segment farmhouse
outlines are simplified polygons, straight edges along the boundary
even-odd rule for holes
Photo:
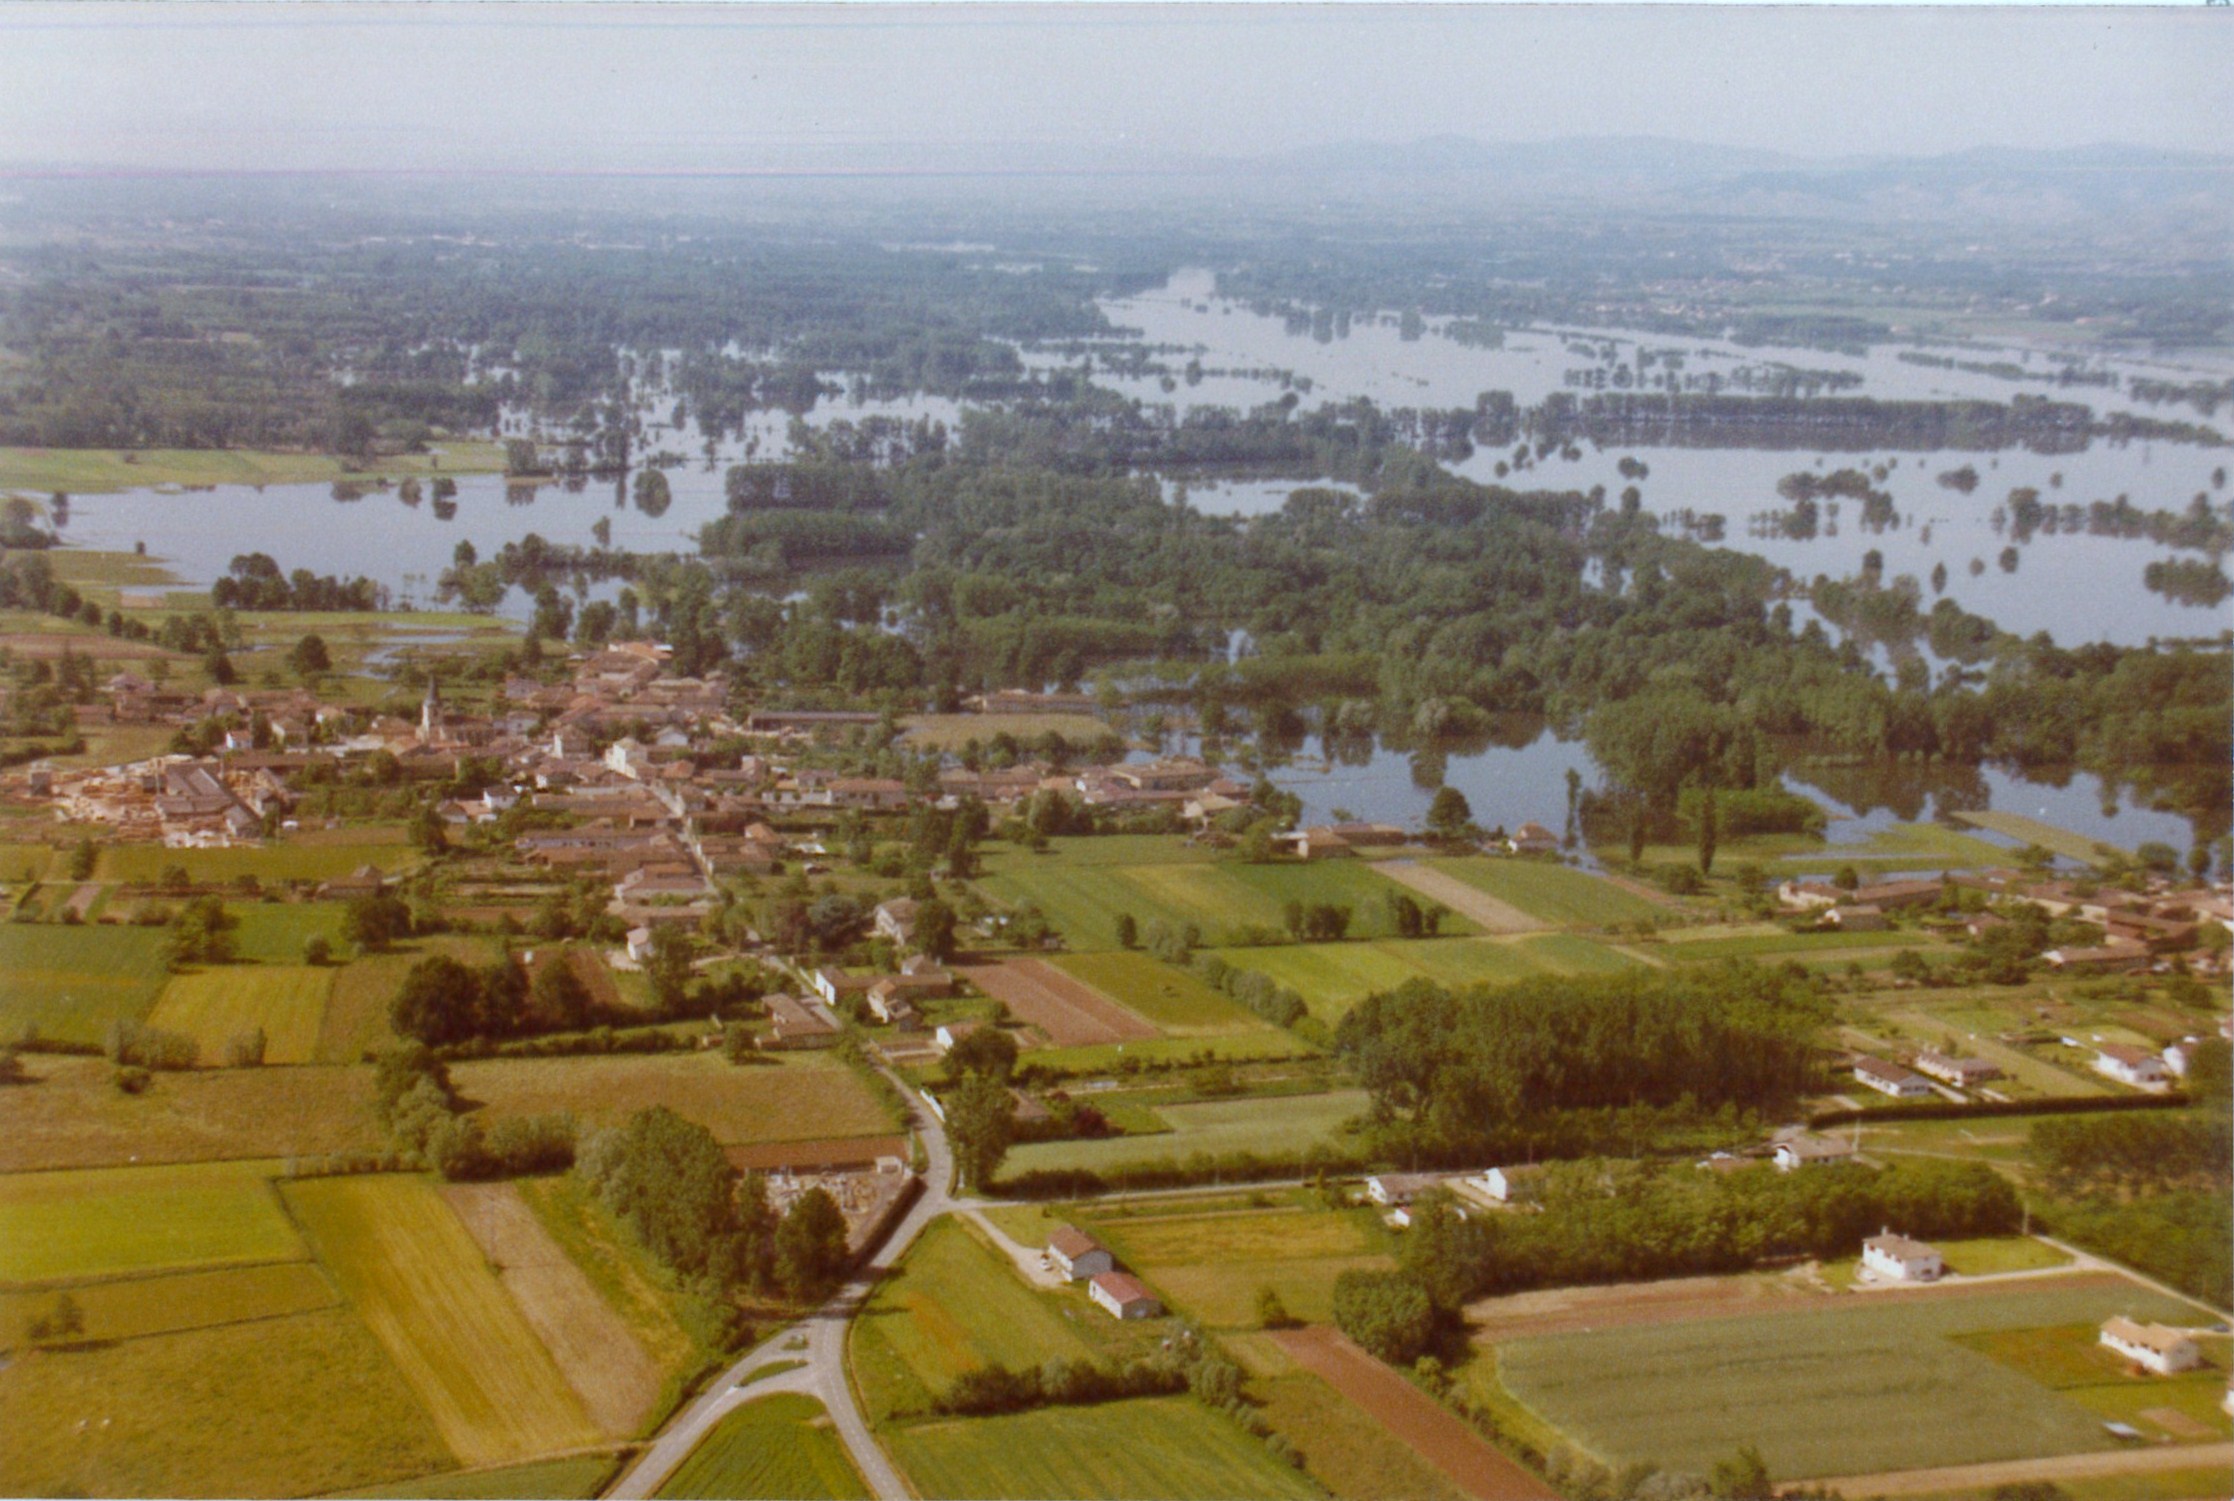
[[[1771,1158],[1778,1170],[1788,1172],[1805,1167],[1830,1166],[1851,1163],[1855,1157],[1855,1149],[1848,1141],[1806,1132],[1796,1132],[1775,1144]]]
[[[1047,1257],[1066,1279],[1073,1281],[1098,1277],[1115,1270],[1115,1261],[1112,1253],[1091,1236],[1073,1226],[1066,1224],[1059,1227],[1050,1235],[1047,1245]]]
[[[1089,1282],[1089,1295],[1093,1301],[1120,1320],[1154,1317],[1162,1312],[1162,1305],[1138,1280],[1123,1272],[1109,1271],[1093,1276]]]
[[[2169,1079],[2164,1060],[2156,1054],[2123,1044],[2099,1043],[2093,1066],[2097,1072],[2137,1088],[2149,1090],[2161,1090],[2168,1087]]]
[[[873,985],[867,993],[867,1005],[870,1012],[878,1021],[903,1028],[913,1027],[920,1022],[920,1014],[915,1005],[901,989],[894,978],[886,978]]]
[[[1778,887],[1777,893],[1780,904],[1787,908],[1796,910],[1835,907],[1845,896],[1836,886],[1817,881],[1787,880]]]
[[[911,898],[899,898],[882,903],[875,909],[874,920],[875,932],[897,944],[905,946],[913,941],[919,904]]]
[[[1945,1083],[1966,1088],[2001,1076],[2001,1068],[1988,1060],[1972,1057],[1952,1057],[1931,1049],[1924,1049],[1912,1061],[1916,1071]]]
[[[1862,1268],[1890,1281],[1909,1282],[1937,1281],[1945,1272],[1944,1263],[1939,1253],[1928,1244],[1888,1231],[1865,1240],[1861,1257]]]
[[[934,1034],[935,1045],[942,1054],[950,1051],[971,1034],[981,1029],[986,1024],[979,1021],[958,1021],[941,1025]]]
[[[1559,837],[1543,825],[1531,821],[1522,823],[1505,841],[1506,852],[1516,855],[1554,853],[1559,847]]]
[[[1856,1081],[1879,1092],[1898,1099],[1929,1098],[1934,1094],[1931,1084],[1922,1076],[1891,1062],[1866,1055],[1855,1058],[1852,1071]]]
[[[1394,1173],[1371,1176],[1364,1180],[1368,1197],[1376,1204],[1394,1207],[1408,1205],[1417,1197],[1442,1183],[1444,1175],[1432,1173]]]
[[[2101,1326],[2099,1342],[2121,1356],[2160,1375],[2170,1375],[2196,1368],[2200,1363],[2200,1354],[2194,1341],[2179,1331],[2160,1324],[2141,1325],[2121,1315],[2108,1320]]]

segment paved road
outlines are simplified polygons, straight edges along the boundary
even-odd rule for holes
[[[721,1375],[698,1399],[676,1416],[606,1494],[614,1498],[649,1498],[728,1412],[759,1397],[783,1391],[812,1395],[826,1408],[853,1461],[877,1501],[907,1501],[913,1495],[872,1434],[854,1398],[845,1368],[845,1342],[851,1319],[873,1287],[931,1221],[953,1208],[951,1158],[943,1129],[901,1080],[887,1072],[911,1106],[910,1127],[925,1145],[926,1165],[922,1193],[855,1276],[818,1310],[762,1342]],[[746,1383],[753,1374],[787,1362],[798,1366]]]

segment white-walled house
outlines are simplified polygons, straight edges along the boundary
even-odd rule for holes
[[[1888,1061],[1864,1055],[1856,1058],[1852,1070],[1856,1081],[1876,1091],[1898,1099],[1933,1098],[1936,1093],[1928,1080],[1913,1071]]]
[[[1122,1272],[1110,1271],[1093,1276],[1088,1283],[1089,1296],[1097,1304],[1120,1320],[1154,1317],[1162,1312],[1162,1305],[1138,1280]]]
[[[1890,1281],[1909,1282],[1929,1282],[1938,1280],[1945,1272],[1944,1262],[1937,1250],[1928,1244],[1887,1231],[1864,1241],[1861,1259],[1861,1267]]]
[[[1806,1167],[1829,1166],[1851,1163],[1855,1157],[1855,1149],[1849,1141],[1801,1131],[1775,1143],[1772,1155],[1773,1161],[1778,1170],[1788,1172]]]
[[[1540,1190],[1540,1180],[1545,1170],[1540,1164],[1489,1168],[1474,1181],[1488,1197],[1500,1203],[1523,1203],[1532,1201]]]
[[[2097,1044],[2097,1056],[2093,1065],[2096,1071],[2131,1086],[2147,1090],[2160,1090],[2168,1087],[2169,1075],[2163,1057],[2144,1049],[2113,1043]]]
[[[2100,1330],[2099,1342],[2123,1357],[2160,1375],[2170,1375],[2196,1368],[2201,1362],[2199,1349],[2191,1338],[2177,1330],[2158,1324],[2142,1325],[2121,1315],[2105,1321]]]
[[[1074,1281],[1093,1278],[1116,1269],[1114,1255],[1095,1238],[1068,1224],[1059,1227],[1050,1235],[1047,1244],[1047,1253],[1050,1260],[1066,1279]]]

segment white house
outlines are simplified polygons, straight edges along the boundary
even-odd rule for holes
[[[874,913],[874,928],[877,933],[903,946],[913,941],[919,904],[911,898],[898,898],[878,905]]]
[[[935,1045],[941,1054],[949,1052],[962,1040],[982,1027],[985,1023],[974,1021],[961,1021],[941,1025],[934,1034]]]
[[[1856,1154],[1850,1142],[1831,1137],[1804,1132],[1798,1132],[1775,1144],[1772,1155],[1773,1161],[1778,1170],[1788,1172],[1805,1167],[1838,1165],[1852,1162]]]
[[[1138,1280],[1123,1272],[1109,1271],[1091,1277],[1088,1285],[1090,1298],[1118,1319],[1125,1320],[1153,1317],[1163,1312],[1161,1304]]]
[[[2200,1363],[2200,1354],[2194,1341],[2180,1331],[2158,1324],[2142,1325],[2121,1315],[2106,1321],[2101,1327],[2099,1341],[2119,1355],[2159,1375],[2170,1375],[2196,1368]]]
[[[1971,1057],[1951,1057],[1928,1047],[1917,1054],[1912,1063],[1916,1071],[1951,1085],[1966,1088],[2000,1076],[2002,1069],[1987,1059]]]
[[[1864,1055],[1856,1058],[1852,1071],[1856,1081],[1879,1092],[1898,1099],[1931,1098],[1936,1094],[1929,1081],[1920,1075],[1891,1062]]]
[[[1938,1280],[1946,1272],[1940,1253],[1928,1244],[1887,1231],[1864,1241],[1861,1259],[1862,1268],[1888,1280],[1903,1282],[1929,1282]]]
[[[1491,1167],[1474,1181],[1487,1196],[1500,1203],[1515,1203],[1528,1202],[1535,1198],[1540,1190],[1540,1182],[1544,1169],[1539,1165],[1521,1165],[1508,1167]]]
[[[1393,1173],[1371,1176],[1364,1180],[1368,1197],[1376,1204],[1395,1207],[1409,1204],[1414,1198],[1441,1183],[1444,1175],[1432,1173]]]
[[[1091,1279],[1116,1270],[1113,1254],[1090,1235],[1067,1224],[1059,1227],[1049,1236],[1046,1255],[1067,1280]]]
[[[626,937],[626,949],[629,959],[641,964],[651,957],[653,929],[647,925],[628,930]]]
[[[2146,1090],[2160,1090],[2169,1086],[2169,1075],[2163,1058],[2146,1050],[2121,1044],[2103,1043],[2097,1045],[2097,1056],[2093,1065],[2096,1071],[2126,1084]]]
[[[2162,1055],[2166,1067],[2171,1074],[2184,1079],[2188,1073],[2197,1043],[2197,1038],[2189,1037],[2166,1046]]]

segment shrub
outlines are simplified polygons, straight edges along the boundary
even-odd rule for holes
[[[148,1069],[134,1065],[125,1065],[117,1068],[112,1075],[112,1084],[121,1092],[128,1095],[138,1095],[143,1093],[152,1085],[152,1075]]]

